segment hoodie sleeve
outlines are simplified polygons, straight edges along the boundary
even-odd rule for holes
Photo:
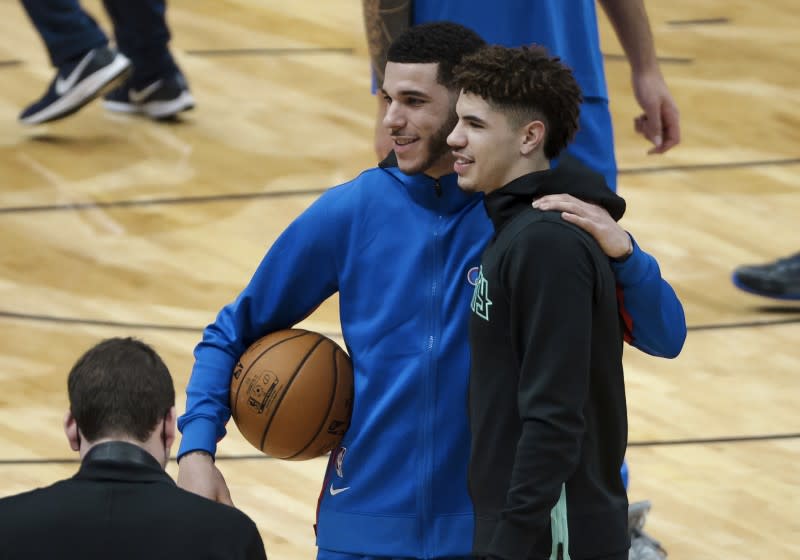
[[[505,506],[488,548],[488,556],[511,560],[527,560],[531,548],[549,526],[551,511],[558,501],[563,483],[568,480],[579,464],[582,438],[585,430],[584,409],[589,389],[592,334],[592,314],[596,277],[594,262],[585,241],[559,224],[541,223],[521,233],[505,257],[501,269],[501,286],[510,295],[512,347],[520,359],[520,374],[518,392],[518,409],[522,425]]]
[[[304,318],[338,289],[337,248],[346,236],[350,221],[341,194],[346,185],[327,192],[293,222],[280,236],[260,263],[248,284],[235,300],[220,311],[214,322],[204,329],[202,340],[194,350],[195,361],[186,391],[186,411],[177,421],[182,434],[179,457],[193,450],[204,450],[214,455],[217,443],[226,433],[225,426],[230,417],[229,388],[233,369],[239,357],[254,341],[268,333],[292,326]]]
[[[660,269],[655,258],[641,250],[632,237],[633,253],[622,262],[610,262],[617,280],[619,308],[625,324],[625,340],[635,347],[653,356],[673,358],[679,354],[683,346],[687,332],[685,317],[683,307],[671,285],[661,277]]]

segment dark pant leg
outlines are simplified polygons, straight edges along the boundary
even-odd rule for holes
[[[39,33],[47,48],[52,64],[57,67],[61,67],[79,57],[91,49],[107,44],[107,38],[92,17],[84,11],[77,0],[22,0],[22,4],[29,17]]]
[[[105,7],[113,22],[117,46],[121,52],[131,59],[134,71],[130,81],[135,85],[143,85],[152,80],[177,73],[177,67],[169,51],[170,32],[166,22],[166,0],[104,0]]]

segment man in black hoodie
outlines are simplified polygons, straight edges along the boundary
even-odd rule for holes
[[[464,59],[454,73],[461,92],[457,105],[458,123],[447,142],[454,150],[459,185],[464,191],[484,191],[486,207],[496,234],[484,252],[471,306],[470,339],[472,361],[469,397],[472,450],[468,479],[476,516],[474,555],[508,560],[569,559],[627,560],[627,496],[619,473],[628,439],[622,361],[623,330],[616,303],[614,278],[608,258],[590,235],[562,219],[560,213],[534,210],[529,201],[543,195],[565,193],[602,205],[616,220],[624,213],[625,203],[605,186],[604,178],[575,161],[563,161],[556,169],[549,166],[576,133],[581,93],[571,71],[541,48],[487,47]]]

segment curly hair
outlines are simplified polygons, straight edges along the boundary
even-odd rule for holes
[[[485,47],[463,58],[454,70],[454,85],[465,92],[478,95],[489,103],[492,107],[505,113],[515,125],[521,125],[532,120],[542,120],[545,126],[544,156],[550,159],[555,158],[572,140],[578,128],[578,119],[582,95],[571,70],[556,57],[551,57],[545,48],[537,45],[509,48],[494,45]]]
[[[396,38],[389,47],[387,54],[387,61],[397,63],[439,63],[437,78],[438,82],[449,89],[456,89],[453,83],[453,68],[461,61],[463,57],[477,51],[487,43],[475,32],[464,26],[450,22],[432,22],[411,27]]]

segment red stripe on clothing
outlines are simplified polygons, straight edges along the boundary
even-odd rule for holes
[[[633,339],[633,319],[625,307],[624,300],[624,293],[622,287],[617,284],[616,291],[619,313],[623,321],[624,327],[624,340],[629,343],[631,343]]]

